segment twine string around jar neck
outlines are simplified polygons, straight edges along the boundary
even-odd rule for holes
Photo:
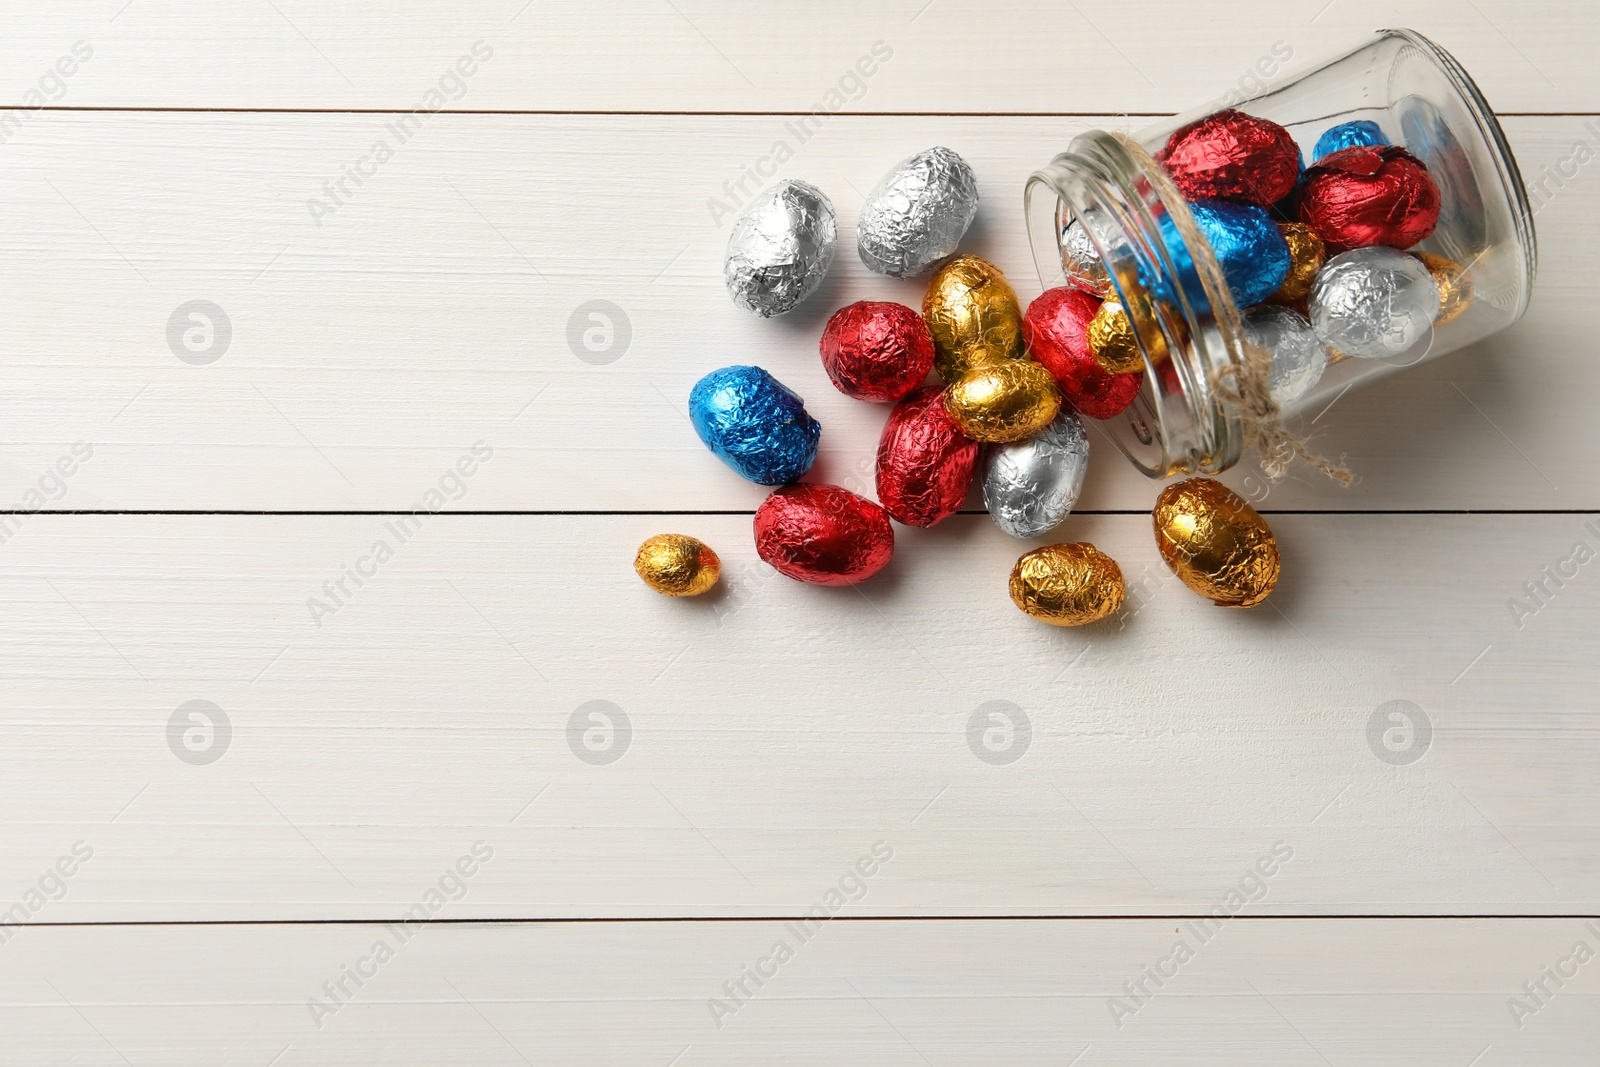
[[[1291,463],[1297,458],[1343,486],[1353,484],[1354,472],[1312,452],[1304,439],[1287,428],[1270,388],[1271,352],[1247,341],[1237,307],[1231,298],[1224,275],[1210,245],[1186,211],[1169,215],[1189,251],[1218,327],[1230,349],[1241,354],[1238,362],[1231,359],[1212,373],[1210,385],[1221,402],[1240,421],[1247,446],[1253,443],[1259,451],[1261,466],[1270,479],[1282,479]],[[1141,167],[1159,199],[1170,204],[1184,200],[1163,169],[1143,146],[1126,134],[1118,133],[1116,137]]]

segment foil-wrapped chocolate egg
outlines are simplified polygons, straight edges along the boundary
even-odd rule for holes
[[[801,582],[831,586],[851,585],[865,580],[886,566],[893,554],[894,536],[888,513],[877,504],[837,486],[815,483],[798,483],[775,490],[756,511],[753,524],[758,556],[785,576]]]
[[[1075,220],[1063,230],[1060,245],[1064,274],[1070,285],[1101,298],[1107,297],[1112,291],[1113,287],[1109,272],[1082,223]]]
[[[1066,400],[1079,413],[1097,419],[1110,419],[1126,409],[1140,390],[1144,380],[1143,371],[1129,374],[1109,374],[1100,367],[1089,345],[1087,331],[1102,302],[1084,291],[1068,287],[1058,287],[1044,292],[1030,304],[1023,325],[1028,351],[1054,377]]]
[[[1158,549],[1165,563],[1188,588],[1222,606],[1249,607],[1261,603],[1277,584],[1281,561],[1272,531],[1256,511],[1238,495],[1219,482],[1205,478],[1191,478],[1168,486],[1160,495],[1152,515]]]
[[[928,527],[956,513],[967,495],[978,458],[979,444],[964,434],[943,407],[941,389],[924,385],[897,403],[885,425],[877,452],[876,487],[878,500],[891,517],[909,526]]]
[[[1109,298],[1104,301],[1087,327],[1087,340],[1098,366],[1108,374],[1131,374],[1142,370],[1146,363],[1131,319],[1120,300]],[[1169,354],[1164,335],[1155,319],[1155,310],[1152,300],[1141,290],[1135,290],[1129,299],[1135,313],[1147,327],[1147,339],[1152,347],[1150,354],[1152,363],[1159,363],[1168,358]]]
[[[639,548],[634,563],[635,571],[644,582],[657,592],[672,597],[697,596],[711,589],[716,583],[720,574],[720,560],[714,551],[694,537],[677,534],[660,534],[647,539]]]
[[[1178,129],[1154,158],[1163,165],[1182,194],[1189,200],[1227,199],[1267,207],[1286,196],[1294,186],[1302,166],[1298,147],[1285,126],[1229,108]]]
[[[1190,210],[1199,228],[1211,246],[1237,306],[1246,307],[1265,301],[1282,285],[1291,265],[1291,253],[1285,237],[1266,210],[1252,205],[1212,200],[1189,204]]]
[[[1327,352],[1308,321],[1293,309],[1275,304],[1263,304],[1242,312],[1241,323],[1245,338],[1250,343],[1267,351],[1271,357],[1269,387],[1273,400],[1281,406],[1298,399],[1307,393],[1321,377],[1328,363]]]
[[[989,453],[983,483],[983,501],[992,519],[1003,531],[1015,537],[1030,538],[1043,535],[1061,524],[1070,512],[1080,494],[1088,466],[1090,447],[1083,425],[1071,411],[1062,411],[1050,425],[1024,441],[994,447]]]
[[[816,458],[821,427],[806,411],[803,400],[760,367],[735,365],[706,374],[692,389],[689,401],[689,419],[703,443],[742,476],[761,485],[779,485],[795,480],[808,471]]]
[[[822,363],[831,381],[845,396],[875,402],[895,402],[924,382],[933,366],[934,347],[924,320],[914,309],[893,302],[860,301],[839,310],[828,321],[819,344]]]
[[[1426,334],[1440,310],[1440,292],[1428,268],[1417,258],[1387,246],[1372,246],[1347,251],[1330,259],[1319,273],[1309,296],[1310,323],[1324,344],[1351,357],[1386,358],[1401,355]]]
[[[947,385],[959,379],[978,363],[995,358],[1014,358],[1021,355],[1021,310],[1015,292],[998,267],[979,257],[965,254],[949,261],[933,274],[921,308],[935,345],[935,368]]]
[[[743,208],[734,221],[727,245],[724,271],[725,281],[735,304],[766,318],[789,312],[820,287],[834,256],[836,230],[835,213],[829,198],[813,185],[799,180],[784,180],[762,191]]]
[[[1283,282],[1269,298],[1272,303],[1285,305],[1304,312],[1307,298],[1316,276],[1326,259],[1326,246],[1314,230],[1301,222],[1279,223],[1280,230],[1290,251],[1290,264]]]
[[[1369,120],[1351,120],[1327,129],[1317,140],[1312,155],[1314,163],[1326,156],[1345,148],[1359,146],[1383,146],[1392,143],[1376,123]]]
[[[1473,296],[1474,285],[1471,273],[1457,261],[1429,252],[1412,252],[1427,267],[1440,293],[1440,309],[1434,321],[1434,327],[1442,326],[1460,316],[1470,304]]]
[[[945,410],[967,436],[979,441],[1005,443],[1030,437],[1050,423],[1061,409],[1061,394],[1055,380],[1045,368],[1031,359],[993,360],[978,365],[946,389],[942,397]]]
[[[933,147],[901,161],[882,178],[863,204],[857,227],[859,257],[869,270],[900,278],[922,275],[941,259],[954,253],[977,213],[978,199],[976,180],[971,167],[956,153],[945,147]]]
[[[1125,584],[1120,568],[1115,561],[1086,542],[1046,546],[1021,555],[1011,573],[1009,587],[1011,597],[1019,609],[1033,618],[1056,626],[1076,626],[1095,622],[1117,612],[1124,602]]]
[[[1313,227],[1332,252],[1377,245],[1406,249],[1425,239],[1435,230],[1441,207],[1440,191],[1425,165],[1404,149],[1396,146],[1356,146],[1338,150],[1320,160],[1307,171],[1299,206],[1299,220]]]

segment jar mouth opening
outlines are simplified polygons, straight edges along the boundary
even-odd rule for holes
[[[1045,289],[1070,284],[1063,270],[1048,278],[1044,264],[1061,262],[1061,236],[1069,225],[1080,225],[1106,269],[1110,288],[1104,298],[1143,313],[1127,315],[1144,364],[1141,389],[1124,413],[1099,422],[1123,453],[1148,476],[1159,479],[1182,473],[1219,473],[1235,464],[1243,448],[1242,422],[1217,401],[1213,385],[1221,368],[1242,359],[1237,310],[1208,248],[1195,248],[1183,235],[1198,233],[1187,203],[1157,174],[1118,137],[1100,130],[1081,134],[1046,169],[1031,176],[1025,195],[1029,219],[1049,217],[1052,233],[1029,225],[1035,260]],[[1034,196],[1051,196],[1056,201],[1042,213],[1032,203]]]

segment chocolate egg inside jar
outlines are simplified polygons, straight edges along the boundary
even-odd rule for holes
[[[1347,482],[1349,473],[1312,454],[1297,432],[1341,395],[1510,328],[1527,308],[1536,268],[1534,221],[1519,170],[1492,110],[1461,66],[1439,46],[1410,30],[1386,30],[1331,60],[1283,75],[1250,96],[1241,91],[1131,135],[1089,130],[1028,180],[1025,196],[1029,234],[1046,301],[1056,289],[1118,304],[1143,362],[1142,379],[1132,401],[1099,421],[1133,464],[1153,478],[1224,472],[1255,445],[1269,474],[1281,473],[1296,456]],[[1090,335],[1086,349],[1114,370],[1139,364],[1129,356],[1109,364]]]

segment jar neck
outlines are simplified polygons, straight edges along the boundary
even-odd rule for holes
[[[1067,151],[1029,178],[1024,198],[1030,238],[1042,285],[1047,289],[1068,284],[1063,265],[1062,237],[1070,223],[1078,222],[1106,265],[1115,297],[1126,310],[1145,360],[1144,387],[1124,414],[1101,424],[1128,458],[1152,479],[1192,473],[1219,473],[1237,463],[1244,440],[1242,422],[1220,403],[1213,386],[1223,368],[1243,361],[1236,309],[1209,248],[1203,245],[1188,207],[1145,152],[1101,130],[1077,136]]]

